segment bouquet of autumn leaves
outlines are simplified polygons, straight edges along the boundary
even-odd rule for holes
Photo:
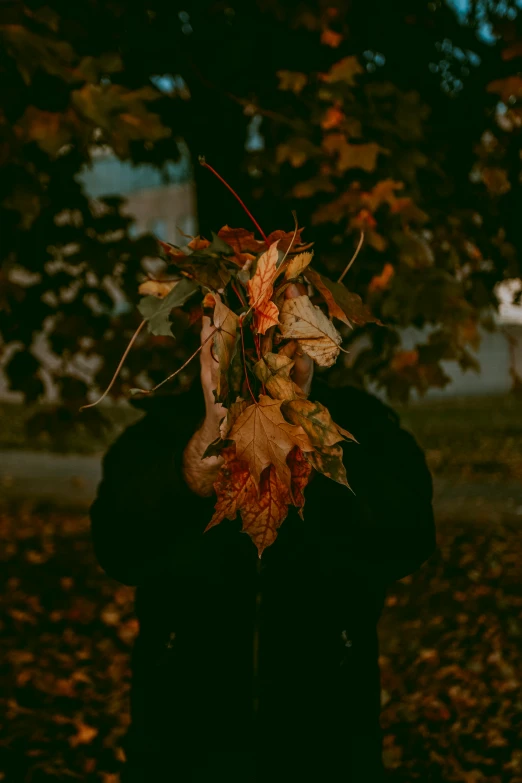
[[[150,332],[157,335],[171,335],[169,313],[200,293],[203,311],[211,317],[212,328],[206,340],[212,340],[212,356],[219,366],[215,399],[228,411],[220,424],[220,435],[205,451],[203,458],[220,455],[224,460],[214,487],[217,495],[215,510],[206,530],[226,519],[234,520],[240,513],[243,531],[251,537],[261,558],[263,550],[274,542],[291,504],[303,514],[305,488],[314,469],[348,487],[341,443],[354,437],[333,421],[327,409],[318,401],[309,400],[291,378],[293,363],[289,346],[308,355],[319,367],[333,366],[341,350],[341,336],[334,323],[335,318],[349,326],[375,320],[357,295],[350,293],[341,282],[333,282],[314,270],[312,248],[301,241],[301,228],[291,232],[276,231],[261,240],[248,230],[224,227],[210,240],[195,236],[184,249],[160,241],[161,251],[175,277],[144,281],[139,292],[145,294],[138,307]],[[285,298],[285,290],[291,283],[300,283],[301,296]]]

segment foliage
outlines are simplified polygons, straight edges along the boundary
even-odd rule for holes
[[[73,16],[69,5],[61,0],[50,7],[28,1],[1,12],[0,82],[4,99],[0,115],[1,333],[5,350],[18,349],[6,368],[12,388],[35,400],[43,390],[39,355],[33,342],[43,326],[56,359],[49,371],[65,398],[72,376],[77,400],[87,390],[82,364],[96,354],[102,357],[96,380],[102,387],[137,324],[134,314],[115,315],[114,304],[123,297],[134,303],[144,258],[157,256],[151,237],[131,238],[120,198],[88,202],[75,176],[100,148],[111,148],[120,158],[162,166],[179,155],[178,139],[184,139],[194,159],[200,152],[232,179],[263,225],[287,225],[292,207],[322,250],[317,274],[340,275],[364,228],[366,239],[364,262],[350,270],[347,283],[389,327],[383,331],[370,324],[354,329],[349,339],[352,353],[331,371],[331,383],[374,381],[395,399],[448,382],[441,361],[454,359],[465,369],[477,367],[472,351],[479,339],[478,326],[490,324],[498,281],[519,276],[520,234],[520,17],[516,0],[471,2],[465,18],[450,2],[421,0],[331,2],[222,4],[201,0],[191,3],[190,13],[160,2],[136,3],[131,17],[123,4],[76,3]],[[118,396],[137,384],[145,366],[152,382],[196,345],[196,329],[183,317],[173,328],[186,338],[173,349],[163,338],[141,335],[112,394]],[[199,219],[203,232],[228,220],[238,226],[238,213],[204,171],[196,170]],[[399,331],[411,325],[424,331],[415,350],[404,352]],[[244,149],[253,127],[260,127],[257,149]],[[252,46],[252,30],[257,41],[270,40],[270,47]],[[163,93],[153,86],[164,75]],[[192,370],[177,380],[188,385]],[[216,264],[212,276],[219,278],[223,270]]]
[[[333,366],[341,350],[342,337],[321,307],[312,302],[313,288],[310,280],[320,279],[317,291],[319,301],[351,328],[352,306],[358,322],[364,322],[359,299],[343,286],[315,273],[310,265],[312,253],[304,251],[297,222],[293,233],[275,231],[259,240],[248,230],[223,227],[211,241],[197,235],[183,249],[160,241],[166,264],[161,276],[144,282],[139,290],[146,295],[137,306],[143,318],[120,362],[115,378],[136,338],[145,324],[153,335],[171,336],[171,315],[189,302],[191,322],[207,312],[213,327],[191,359],[212,339],[211,356],[218,366],[214,401],[224,406],[219,438],[206,446],[203,458],[222,455],[224,459],[215,486],[218,503],[207,529],[227,518],[233,521],[240,511],[244,530],[252,538],[261,556],[265,548],[273,543],[291,504],[303,514],[304,492],[313,468],[349,487],[342,459],[341,441],[354,438],[333,421],[322,404],[306,400],[304,391],[292,380],[293,357],[300,353],[308,355],[319,368]],[[152,393],[183,370],[190,358],[174,373],[151,389],[132,389],[135,395]],[[92,408],[110,391],[111,385],[98,401],[83,407]],[[202,302],[193,296],[199,289]]]

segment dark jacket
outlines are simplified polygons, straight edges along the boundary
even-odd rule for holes
[[[213,510],[214,499],[197,497],[183,482],[180,456],[203,415],[201,391],[151,401],[145,416],[122,435],[105,456],[103,478],[91,514],[94,545],[102,567],[118,581],[137,586],[136,609],[141,631],[133,653],[132,724],[127,740],[127,781],[226,781],[377,780],[380,773],[380,696],[376,624],[384,604],[386,585],[418,569],[435,549],[431,478],[422,453],[410,434],[401,429],[396,414],[376,399],[354,388],[330,389],[316,381],[311,396],[327,405],[335,421],[352,433],[359,442],[344,444],[344,460],[353,492],[316,473],[305,491],[304,521],[291,509],[275,543],[258,560],[255,546],[240,530],[240,521],[225,521],[203,534]]]

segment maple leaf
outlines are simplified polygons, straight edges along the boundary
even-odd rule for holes
[[[290,485],[290,472],[286,462],[286,458],[291,449],[296,445],[304,451],[309,451],[313,448],[303,428],[287,422],[281,412],[282,400],[274,400],[266,395],[261,394],[258,402],[247,407],[234,424],[228,437],[235,442],[237,458],[247,463],[255,483],[259,487],[261,472],[270,465],[274,465],[279,476],[285,484]]]
[[[258,334],[265,334],[267,329],[278,324],[278,309],[274,302],[270,301],[273,293],[273,285],[276,275],[276,268],[278,257],[278,241],[272,243],[267,251],[259,257],[254,276],[248,281],[247,286],[249,301],[255,312],[255,326]]]
[[[218,232],[217,236],[223,240],[226,244],[232,248],[237,255],[241,255],[247,252],[260,253],[265,247],[265,242],[260,240],[256,240],[253,232],[247,230],[242,228],[232,228],[225,224]]]
[[[337,444],[330,446],[325,446],[314,451],[306,454],[305,458],[314,469],[329,478],[349,488],[350,486],[347,479],[346,470],[343,461],[343,451],[341,445]]]
[[[293,505],[300,509],[300,515],[302,516],[302,509],[305,503],[304,490],[309,482],[312,468],[312,464],[308,461],[307,456],[302,450],[296,447],[289,454],[287,458],[287,463],[291,472],[291,492]],[[308,453],[313,455],[313,452]]]
[[[318,307],[313,305],[308,296],[305,295],[285,300],[280,315],[280,329],[284,338],[297,339],[304,352],[312,358],[318,365],[327,367],[333,365],[340,351],[341,336],[327,317]]]
[[[151,295],[161,299],[165,297],[176,285],[180,281],[173,281],[175,280],[168,281],[154,280],[148,279],[139,285],[138,292],[143,295]]]
[[[306,279],[316,288],[323,298],[328,308],[330,315],[339,319],[349,325],[353,323],[360,325],[371,323],[382,325],[380,321],[374,317],[369,309],[362,301],[359,295],[351,292],[341,283],[335,282],[307,267],[305,274]]]
[[[234,355],[238,347],[238,329],[239,323],[237,315],[224,304],[218,294],[214,294],[215,303],[213,321],[217,330],[213,339],[213,353],[218,362],[219,368],[216,387],[216,402],[226,402],[229,390],[228,372]]]
[[[278,530],[288,513],[288,506],[293,503],[302,510],[304,503],[304,489],[309,480],[312,466],[307,462],[300,448],[293,448],[288,456],[287,467],[291,477],[290,485],[282,480],[275,466],[271,465],[262,472],[259,490],[249,469],[248,464],[238,458],[234,446],[223,449],[224,462],[214,486],[217,498],[214,514],[206,529],[208,530],[225,519],[234,520],[239,512],[242,519],[242,530],[248,534],[257,548],[260,558],[265,549],[276,541]]]
[[[296,278],[302,273],[311,262],[314,253],[307,252],[296,254],[291,258],[285,271],[285,279],[288,280]]]
[[[196,292],[197,288],[195,283],[187,279],[181,279],[163,299],[160,299],[155,296],[147,296],[142,299],[138,305],[138,309],[143,317],[148,323],[148,328],[151,333],[155,335],[166,336],[172,336],[171,327],[169,316],[172,309],[182,305]]]
[[[264,384],[271,397],[280,400],[291,400],[297,397],[303,396],[303,392],[293,381],[289,375],[294,365],[294,360],[282,354],[275,354],[271,352],[267,352],[254,366],[254,371],[259,380]]]

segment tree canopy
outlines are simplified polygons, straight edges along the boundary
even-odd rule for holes
[[[448,382],[441,361],[454,360],[464,369],[477,367],[472,350],[479,342],[479,326],[491,326],[498,282],[520,277],[521,223],[522,21],[516,0],[470,0],[466,8],[441,0],[350,0],[228,3],[194,0],[188,6],[151,0],[132,4],[58,0],[50,6],[34,1],[2,9],[0,20],[0,257],[1,344],[10,357],[6,367],[11,386],[33,401],[44,390],[34,338],[44,330],[56,360],[50,369],[64,399],[76,407],[88,392],[79,367],[86,356],[102,356],[95,382],[104,387],[140,319],[136,310],[114,314],[119,290],[131,304],[137,302],[144,258],[159,256],[152,236],[134,237],[120,198],[87,199],[77,176],[100,146],[133,163],[148,162],[160,167],[179,158],[182,141],[195,161],[200,153],[233,184],[266,232],[294,227],[291,212],[295,208],[305,241],[315,242],[315,267],[333,277],[342,273],[364,231],[364,249],[343,282],[366,301],[386,328],[372,324],[343,332],[344,346],[354,353],[332,371],[331,383],[374,381],[394,399],[405,399],[413,387],[420,392]],[[157,383],[194,349],[198,329],[183,313],[173,318],[172,331],[178,339],[174,353],[168,338],[140,335],[112,392],[118,397],[145,376]],[[201,233],[246,223],[239,206],[204,169],[194,165]],[[403,349],[400,331],[410,325],[422,330],[415,350]]]

